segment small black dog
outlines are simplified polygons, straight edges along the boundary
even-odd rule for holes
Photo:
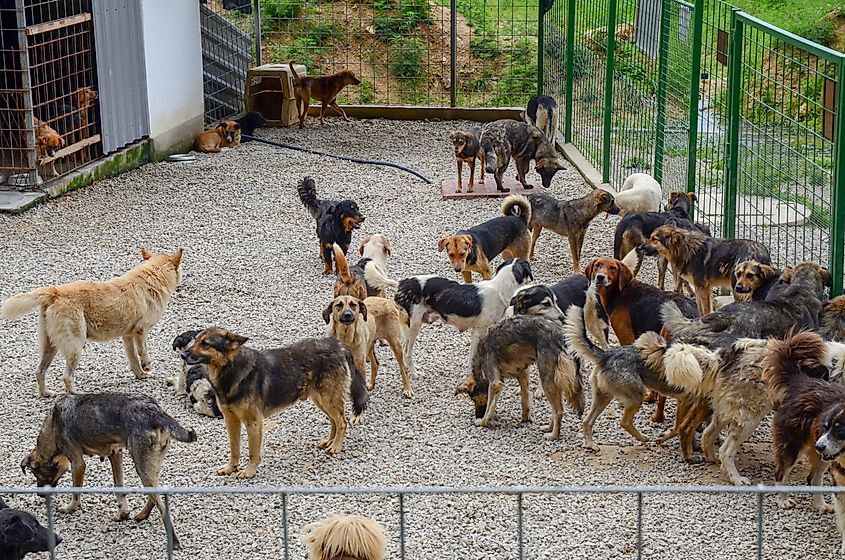
[[[243,135],[248,135],[252,136],[255,130],[258,128],[264,127],[268,122],[260,112],[253,111],[247,113],[238,119],[234,119],[240,126],[242,136]],[[249,138],[245,138],[241,137],[241,144],[252,140]]]
[[[41,525],[36,518],[29,513],[21,510],[11,509],[0,497],[0,557],[4,560],[22,560],[28,553],[49,552],[49,530]],[[55,545],[61,544],[62,539],[59,535],[54,533]]]
[[[168,384],[174,386],[177,395],[187,395],[193,409],[199,414],[222,419],[222,414],[217,403],[216,394],[205,374],[205,370],[203,364],[189,365],[182,360],[182,370],[178,378],[171,378],[167,380]],[[172,344],[173,349],[181,359],[181,353],[192,345],[194,339],[201,330],[189,330],[175,337]]]
[[[346,256],[351,240],[352,231],[359,228],[366,219],[361,213],[356,202],[348,199],[343,201],[321,200],[317,198],[315,181],[311,178],[306,176],[297,187],[300,200],[316,221],[318,238],[320,243],[320,254],[324,264],[323,274],[331,274],[333,270],[333,245],[337,242]],[[334,273],[338,272],[335,264]]]

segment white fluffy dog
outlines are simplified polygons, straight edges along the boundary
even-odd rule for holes
[[[620,215],[636,212],[660,211],[662,197],[662,188],[656,180],[647,173],[635,173],[626,178],[619,193],[614,194],[615,201],[620,210]]]

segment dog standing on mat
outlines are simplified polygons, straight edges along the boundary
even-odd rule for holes
[[[294,83],[294,91],[299,119],[299,129],[303,128],[308,113],[309,103],[312,98],[322,102],[320,113],[320,123],[324,125],[324,116],[326,108],[330,106],[337,110],[345,120],[349,120],[345,112],[336,102],[336,97],[345,86],[352,85],[358,85],[362,82],[356,78],[353,72],[347,69],[328,76],[310,77],[300,77],[295,70],[293,62],[289,63]]]
[[[147,396],[136,396],[119,393],[102,393],[76,396],[62,396],[55,404],[45,420],[37,439],[36,448],[20,463],[24,474],[28,469],[35,475],[38,486],[55,486],[67,470],[71,469],[73,486],[82,488],[86,468],[84,455],[97,455],[110,461],[112,469],[115,487],[124,487],[123,450],[127,450],[132,458],[137,473],[144,487],[158,487],[163,461],[171,438],[184,442],[194,442],[197,438],[195,431],[183,427],[160,407],[155,400]],[[147,519],[155,505],[166,522],[164,507],[158,494],[150,494],[142,510],[134,518],[135,522]],[[129,507],[125,494],[117,494],[118,510],[114,520],[121,521],[129,518]],[[71,513],[79,507],[81,499],[80,494],[73,494],[70,504],[58,510],[63,513]],[[174,547],[178,549],[180,545],[174,531],[173,538]]]
[[[480,177],[479,184],[485,183],[485,170],[484,155],[480,145],[481,130],[477,127],[471,127],[465,130],[457,130],[450,133],[450,139],[454,146],[458,177],[456,193],[462,192],[462,175],[463,163],[467,163],[470,171],[470,174],[467,192],[472,193],[474,189],[474,182],[476,162],[480,163]]]
[[[546,138],[553,147],[555,143],[555,134],[558,129],[558,119],[557,104],[554,98],[546,95],[540,96],[533,96],[529,101],[525,110],[521,112],[521,117],[524,122],[535,126],[541,130]]]

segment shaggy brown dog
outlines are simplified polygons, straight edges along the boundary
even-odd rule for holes
[[[212,129],[201,132],[195,139],[194,144],[194,149],[199,152],[208,153],[218,153],[224,148],[239,146],[241,133],[239,124],[234,121],[222,121],[218,126]]]
[[[327,107],[331,106],[341,114],[345,120],[349,120],[345,112],[336,102],[336,97],[345,86],[352,85],[358,85],[362,82],[356,78],[353,72],[347,69],[328,76],[310,77],[300,77],[296,72],[292,61],[289,65],[294,81],[294,93],[296,100],[299,119],[299,129],[303,128],[308,113],[310,98],[322,101],[320,113],[320,123],[324,125],[324,114]]]
[[[44,287],[11,297],[3,303],[0,314],[7,319],[16,319],[36,308],[40,309],[38,322],[40,361],[36,374],[41,397],[55,394],[46,388],[45,375],[57,352],[61,351],[66,361],[64,380],[67,393],[75,393],[74,374],[87,339],[102,342],[121,337],[132,371],[139,380],[151,374],[151,362],[147,349],[147,336],[164,312],[174,290],[181,280],[181,248],[172,254],[150,253],[141,248],[142,263],[120,277],[105,281],[79,281],[66,284]]]

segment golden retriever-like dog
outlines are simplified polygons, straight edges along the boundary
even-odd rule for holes
[[[376,340],[382,339],[387,341],[399,366],[403,384],[403,395],[409,398],[413,396],[408,370],[404,361],[403,347],[409,328],[409,318],[407,312],[392,300],[379,297],[369,297],[362,301],[352,296],[338,296],[323,310],[323,318],[327,325],[327,334],[347,344],[352,350],[356,366],[362,375],[366,376],[366,360],[371,363],[371,374],[368,386],[370,390],[374,389],[379,365],[374,346]]]
[[[328,518],[312,523],[304,527],[302,540],[308,546],[308,560],[385,560],[386,540],[383,527],[376,522],[365,517],[355,516],[334,515]]]
[[[222,121],[218,126],[213,129],[204,131],[197,135],[194,142],[194,149],[199,152],[208,153],[218,153],[223,149],[238,146],[240,142],[241,134],[240,125],[235,121]]]
[[[149,252],[141,248],[142,263],[121,276],[105,281],[82,280],[65,284],[44,287],[10,297],[0,308],[0,314],[7,319],[17,319],[35,308],[39,310],[38,326],[40,359],[36,374],[40,395],[46,397],[55,395],[46,386],[45,375],[57,352],[61,351],[66,361],[64,382],[67,393],[75,393],[74,374],[87,340],[102,342],[122,338],[131,369],[139,380],[151,374],[150,359],[147,348],[147,339],[150,329],[158,322],[165,310],[173,292],[181,280],[181,249],[171,254]]]

